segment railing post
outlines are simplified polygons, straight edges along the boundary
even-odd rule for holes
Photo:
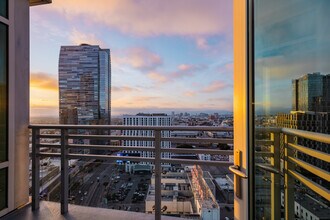
[[[280,174],[272,173],[271,174],[271,211],[272,211],[271,215],[271,219],[274,220],[281,219],[281,194],[280,183],[281,185],[280,178]],[[271,159],[271,164],[274,168],[275,169],[280,171],[280,133],[278,132],[273,132],[270,137],[273,142],[273,144],[271,147],[271,152],[273,153],[273,157]]]
[[[32,128],[32,159],[32,206],[32,210],[34,211],[38,209],[39,209],[39,203],[40,183],[40,159],[39,152],[40,152],[38,144],[40,143],[40,139],[39,137],[40,133],[40,129]]]
[[[292,143],[295,141],[294,140],[293,136],[289,135],[285,135],[285,144],[284,169],[284,176],[285,200],[285,219],[294,219],[295,214],[294,211],[294,186],[295,184],[294,179],[289,173],[290,170],[293,170],[293,166],[288,159],[289,157],[293,156],[293,150],[288,147],[288,143]]]
[[[160,220],[161,218],[161,171],[161,132],[160,130],[156,130],[154,131],[155,139],[154,145],[155,149],[155,220]]]
[[[61,131],[61,214],[64,214],[68,212],[68,195],[69,185],[68,160],[67,156],[68,154],[68,150],[67,146],[68,144],[68,130],[62,128]]]

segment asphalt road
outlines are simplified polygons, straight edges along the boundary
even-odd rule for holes
[[[95,163],[94,166],[90,166],[94,169],[89,173],[85,173],[85,171],[81,171],[77,176],[77,178],[74,178],[71,182],[72,185],[77,185],[70,190],[70,196],[75,196],[74,203],[78,205],[92,206],[97,207],[101,204],[104,193],[104,189],[103,182],[109,181],[109,176],[116,173],[115,163],[105,162],[107,163],[102,163],[97,167]],[[98,180],[99,177],[99,182]]]
[[[145,183],[150,184],[150,180],[151,174],[141,175],[130,174],[124,173],[120,173],[114,162],[106,162],[99,165],[94,164],[90,166],[93,170],[89,173],[85,171],[81,171],[70,181],[71,185],[70,196],[75,198],[70,202],[78,205],[98,207],[117,209],[144,212],[145,210],[145,195],[143,200],[133,203],[132,200],[135,191],[138,191],[138,184],[141,183],[141,184]],[[120,193],[122,187],[128,190],[126,197],[123,201],[105,199],[107,194]],[[127,187],[127,183],[131,183],[131,187]],[[139,193],[147,194],[147,190]]]

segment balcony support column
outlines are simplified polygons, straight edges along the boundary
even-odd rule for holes
[[[280,184],[281,186],[280,178],[280,174],[275,173],[271,173],[271,212],[272,210],[271,219],[274,220],[281,219],[281,189]],[[273,142],[273,144],[271,147],[271,151],[274,155],[275,156],[271,157],[271,164],[274,168],[275,169],[280,171],[280,133],[278,132],[274,132],[273,134],[272,132],[270,137]]]
[[[40,151],[39,146],[36,146],[40,143],[40,139],[39,137],[40,133],[40,129],[34,128],[36,129],[32,129],[32,177],[32,210],[34,211],[39,209],[39,203],[40,183],[40,158],[39,153]]]
[[[68,151],[68,130],[66,129],[61,129],[61,214],[66,214],[68,211],[68,202],[69,182],[69,174],[68,157],[67,159]]]
[[[155,220],[160,220],[161,218],[161,172],[162,174],[161,165],[161,132],[160,130],[156,130],[154,131],[155,139],[154,143],[155,151]]]
[[[294,219],[295,215],[294,210],[294,187],[295,183],[294,179],[289,173],[290,170],[294,170],[294,165],[289,161],[289,157],[292,157],[294,153],[293,154],[293,150],[289,148],[288,144],[290,143],[294,143],[294,137],[291,135],[285,135],[285,154],[284,161],[285,159],[284,166],[284,180],[285,196],[284,201],[285,199],[285,219]]]

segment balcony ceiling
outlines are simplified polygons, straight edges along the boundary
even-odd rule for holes
[[[30,6],[34,6],[39,5],[52,3],[52,0],[29,0],[30,4]]]

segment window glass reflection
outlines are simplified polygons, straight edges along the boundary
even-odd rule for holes
[[[7,70],[7,39],[8,29],[6,25],[2,23],[0,23],[0,162],[8,160],[7,159]]]
[[[7,184],[8,179],[7,172],[7,168],[3,169],[0,169],[0,210],[4,210],[2,209],[7,208],[7,197],[8,182]]]
[[[255,151],[272,152],[272,147],[279,148],[284,147],[260,144],[260,140],[273,140],[273,136],[263,128],[268,127],[283,127],[329,134],[330,116],[330,64],[329,60],[330,54],[330,1],[324,0],[309,1],[305,0],[256,0],[254,5],[255,27],[254,39],[255,59],[254,85],[255,89]],[[256,164],[272,164],[272,157],[255,156],[255,203],[256,219],[271,219],[271,185],[273,184],[280,189],[283,195],[283,179],[278,179],[274,183],[269,172],[259,168]],[[295,186],[295,202],[301,203],[310,199],[319,201],[323,199],[309,190],[298,181]],[[329,163],[298,152],[294,157],[329,172],[330,168]],[[297,144],[321,151],[329,154],[329,145],[296,137]],[[297,171],[316,183],[329,189],[330,183],[299,167]],[[322,201],[328,206],[329,201]],[[315,212],[315,217],[320,213]]]
[[[7,18],[8,18],[8,0],[0,0],[0,16]]]

